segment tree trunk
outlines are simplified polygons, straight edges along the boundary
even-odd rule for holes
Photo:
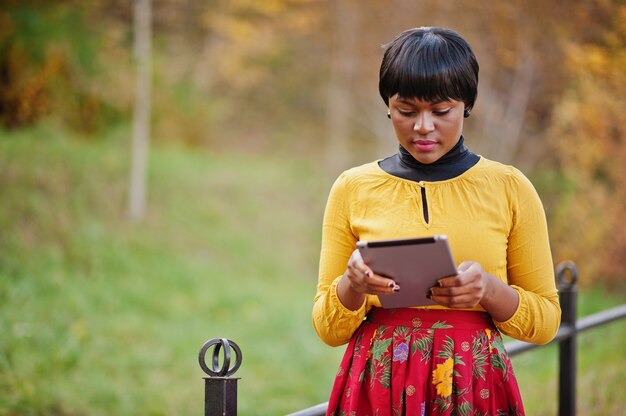
[[[129,216],[132,221],[137,221],[144,217],[146,205],[147,183],[147,167],[150,133],[151,93],[151,0],[135,0],[134,11],[135,45],[134,43],[137,72],[136,77],[136,94],[134,108],[133,135],[132,140],[129,197]]]
[[[339,0],[331,2],[332,18],[335,22],[336,44],[332,55],[331,70],[328,87],[327,116],[326,161],[327,173],[332,176],[345,167],[349,159],[349,138],[351,117],[352,99],[350,88],[352,77],[355,67],[356,32],[357,30],[356,11],[350,0]]]
[[[513,28],[517,46],[517,60],[514,71],[510,78],[506,89],[502,90],[487,83],[479,96],[481,101],[482,123],[478,152],[485,154],[494,159],[504,163],[512,163],[516,158],[523,135],[524,122],[531,94],[535,80],[535,63],[533,59],[533,41],[528,29],[525,19],[521,15],[518,19],[517,25]]]

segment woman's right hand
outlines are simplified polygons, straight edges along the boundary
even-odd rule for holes
[[[362,305],[366,294],[379,295],[383,295],[392,294],[400,290],[400,287],[391,279],[375,274],[364,262],[359,250],[355,249],[350,258],[346,269],[337,288],[337,293],[343,305],[352,310],[356,310]]]

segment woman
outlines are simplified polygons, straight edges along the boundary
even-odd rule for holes
[[[519,170],[476,155],[465,147],[462,132],[464,118],[469,116],[477,97],[478,63],[468,43],[455,31],[439,28],[419,28],[406,31],[386,46],[380,70],[379,89],[400,146],[396,155],[343,172],[331,188],[324,217],[319,278],[313,311],[313,325],[322,340],[333,346],[349,343],[337,374],[329,402],[328,415],[466,414],[481,415],[524,415],[520,393],[500,333],[528,342],[543,344],[554,338],[561,318],[544,212],[534,187]],[[435,306],[410,308],[382,309],[379,298],[403,290],[391,279],[374,274],[355,249],[356,241],[425,237],[446,233],[455,259],[461,261],[456,276],[443,276],[429,294]]]

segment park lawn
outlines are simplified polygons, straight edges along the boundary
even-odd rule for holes
[[[623,415],[626,401],[620,386],[626,385],[626,321],[621,320],[588,330],[578,335],[577,347],[578,351],[577,370],[577,414],[586,415]],[[523,353],[512,358],[512,362],[528,415],[547,416],[557,415],[558,393],[558,346],[551,344],[543,348]],[[578,317],[586,316],[626,302],[624,293],[611,293],[602,287],[580,288],[578,311]]]
[[[222,336],[236,341],[244,353],[239,382],[239,415],[280,415],[326,401],[343,348],[326,347],[313,332],[310,314],[315,290],[321,216],[330,183],[314,160],[201,151],[176,148],[154,148],[151,153],[149,206],[145,220],[135,225],[125,217],[129,146],[121,129],[98,141],[68,138],[51,125],[16,133],[0,132],[0,382],[0,415],[180,415],[203,414],[203,375],[197,363],[198,351],[205,340]],[[626,340],[622,322],[584,334],[579,344],[579,406],[582,414],[614,414],[626,404],[620,389],[624,385]],[[513,359],[530,415],[553,414],[556,404],[556,350],[551,347]],[[607,293],[600,288],[581,294],[581,309],[587,314],[625,301],[625,294]]]

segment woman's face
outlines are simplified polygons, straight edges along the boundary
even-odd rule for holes
[[[396,94],[389,99],[389,107],[391,118],[398,141],[417,161],[426,164],[435,162],[448,152],[458,141],[462,133],[464,114],[464,102],[455,100],[438,102],[430,102],[412,98],[403,98]]]

